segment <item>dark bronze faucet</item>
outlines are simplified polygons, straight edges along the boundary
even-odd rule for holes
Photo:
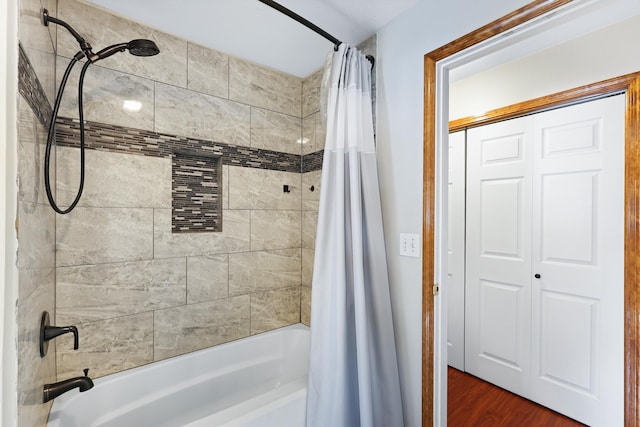
[[[88,369],[84,369],[85,376],[77,377],[51,384],[45,384],[43,391],[43,404],[77,387],[81,393],[90,389],[94,386],[93,381],[88,376]]]
[[[48,341],[63,334],[72,333],[74,337],[74,350],[79,349],[79,341],[78,330],[76,326],[69,326],[59,327],[50,325],[50,317],[48,312],[44,311],[41,317],[39,346],[41,357],[45,357],[48,349]]]

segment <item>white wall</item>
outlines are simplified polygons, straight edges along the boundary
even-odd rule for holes
[[[589,84],[640,70],[640,50],[635,47],[636,41],[640,39],[640,16],[635,16],[613,25],[536,53],[477,74],[451,84],[450,89],[450,118],[454,119],[481,114],[486,111],[583,85]]]
[[[421,234],[422,204],[423,88],[423,59],[425,54],[528,3],[526,0],[472,2],[461,0],[438,1],[418,0],[417,4],[378,32],[378,85],[377,136],[378,158],[385,231],[396,336],[400,369],[402,393],[406,427],[421,426],[421,310],[422,304],[421,259],[398,257],[399,233],[408,232]]]
[[[16,125],[17,69],[18,46],[17,37],[17,0],[10,0],[0,3],[0,28],[4,28],[0,33],[0,70],[5,70],[4,74],[5,78],[0,82],[0,131],[0,192],[0,239],[3,243],[0,247],[0,278],[4,284],[0,293],[0,329],[4,332],[0,343],[0,356],[2,361],[0,369],[1,386],[0,425],[17,426],[17,370],[15,305],[17,298],[17,276],[16,261],[17,239],[14,223],[16,209],[17,191],[16,183],[17,133]]]

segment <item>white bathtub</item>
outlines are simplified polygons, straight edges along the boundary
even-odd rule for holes
[[[264,427],[301,427],[305,426],[307,381],[309,346],[309,330],[305,325],[298,324],[251,337],[96,379],[94,388],[83,393],[73,390],[55,399],[48,422],[48,427],[171,427],[178,426],[201,427],[223,426]]]

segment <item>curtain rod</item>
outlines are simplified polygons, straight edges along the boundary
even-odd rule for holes
[[[343,43],[341,41],[324,30],[301,16],[291,10],[272,0],[257,0],[262,3],[273,8],[274,9],[291,18],[317,33],[334,44],[334,50],[338,51],[338,47]],[[367,59],[372,63],[372,68],[375,63],[375,58],[371,55],[366,55]]]

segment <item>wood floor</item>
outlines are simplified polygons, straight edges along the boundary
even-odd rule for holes
[[[479,427],[544,427],[563,427],[584,426],[582,424],[491,384],[470,375],[449,367],[448,372],[448,427],[464,427],[468,426]]]

